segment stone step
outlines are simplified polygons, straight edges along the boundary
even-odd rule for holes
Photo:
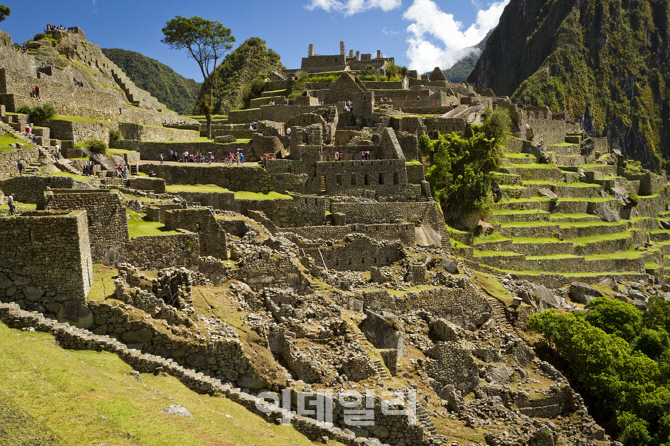
[[[586,163],[586,158],[582,155],[562,155],[554,154],[555,158],[556,164],[562,166],[580,166]]]
[[[503,173],[518,175],[520,176],[522,180],[536,180],[553,181],[557,182],[566,180],[566,176],[565,172],[550,165],[534,164],[523,165],[517,164],[500,168],[499,171]]]
[[[581,150],[579,145],[547,145],[547,151],[552,153],[558,156],[581,155]]]
[[[526,225],[515,225],[514,222],[506,224],[503,224],[500,232],[503,236],[512,238],[517,237],[531,237],[544,238],[557,237],[560,232],[560,228],[558,224],[554,224],[553,222],[549,223],[546,221],[537,221],[538,224],[530,226]]]
[[[650,240],[653,242],[661,242],[670,241],[670,230],[656,230],[658,231],[653,231],[649,232]]]
[[[500,223],[525,222],[546,221],[550,219],[550,213],[542,210],[534,210],[524,211],[511,209],[513,210],[503,209],[505,210],[494,210],[492,218]]]

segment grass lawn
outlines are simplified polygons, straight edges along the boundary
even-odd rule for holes
[[[513,296],[498,280],[495,276],[480,272],[476,272],[475,275],[477,282],[486,292],[506,305],[510,305],[513,300]]]
[[[126,211],[129,216],[128,223],[129,235],[131,239],[136,237],[161,235],[178,234],[178,231],[166,229],[163,223],[144,220],[145,214],[137,213],[128,209]]]
[[[475,251],[474,254],[475,257],[494,257],[498,256],[511,257],[523,257],[523,255],[514,252],[500,251]]]
[[[418,160],[413,160],[406,162],[406,165],[422,165],[422,163]]]
[[[7,132],[0,136],[0,151],[9,150],[18,150],[14,147],[11,147],[10,144],[18,142],[29,147],[33,147],[25,141],[14,137],[11,133]]]
[[[72,178],[78,181],[85,182],[86,182],[95,177],[89,176],[80,175],[69,173],[71,172],[60,171],[62,172],[57,172],[50,174],[53,176],[71,177]]]
[[[74,122],[95,124],[102,123],[112,123],[111,121],[97,120],[87,118],[78,116],[57,115],[52,118],[54,120],[62,120]]]
[[[140,382],[131,375],[132,369],[114,354],[107,352],[65,350],[55,344],[53,335],[37,332],[33,333],[10,329],[0,323],[0,408],[23,414],[23,417],[9,417],[4,419],[0,436],[0,444],[145,445],[218,445],[222,446],[264,444],[279,446],[299,445],[308,446],[315,444],[289,426],[276,426],[249,412],[241,406],[225,398],[196,394],[181,384],[176,378],[142,373]],[[160,412],[175,403],[190,411],[194,418],[167,414]]]
[[[95,301],[103,301],[108,297],[115,295],[115,288],[114,281],[118,274],[117,270],[101,264],[93,264],[94,278],[87,299]]]
[[[112,148],[108,148],[107,150],[107,154],[110,155],[115,155],[122,156],[125,154],[134,152],[133,150],[129,150]]]
[[[235,199],[240,200],[269,200],[284,199],[288,200],[293,199],[290,195],[282,194],[272,191],[267,194],[256,192],[239,191],[235,193]]]
[[[172,184],[170,185],[166,185],[166,192],[176,193],[181,192],[196,192],[219,193],[230,193],[231,191],[227,189],[213,184],[201,185],[188,185]]]

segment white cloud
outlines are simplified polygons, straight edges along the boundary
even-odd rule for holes
[[[346,16],[354,15],[354,14],[377,8],[387,12],[400,7],[402,3],[401,0],[348,0],[344,1],[338,0],[310,0],[312,1],[305,7],[310,10],[318,9],[322,9],[327,12],[338,12],[342,13]]]
[[[407,40],[408,46],[407,55],[410,61],[410,69],[415,69],[421,73],[430,71],[437,66],[443,69],[447,69],[463,58],[477,51],[472,47],[480,42],[492,28],[496,27],[503,10],[510,0],[504,0],[492,3],[488,10],[482,9],[478,11],[476,21],[463,31],[463,23],[454,19],[453,15],[442,11],[433,0],[414,0],[413,4],[404,13],[403,18],[411,22],[407,29],[410,35]]]
[[[382,33],[387,36],[395,36],[399,34],[401,34],[397,31],[393,30],[389,30],[389,29],[385,27],[382,29]]]

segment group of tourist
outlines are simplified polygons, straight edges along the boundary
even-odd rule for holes
[[[188,151],[184,151],[182,155],[182,161],[186,163],[188,162],[192,162],[200,164],[201,163],[206,162],[209,157],[210,160],[210,164],[213,157],[213,156],[210,151],[210,156],[208,157],[203,156],[201,152],[193,153],[189,154],[189,152]]]
[[[392,99],[390,98],[383,97],[379,99],[379,102],[382,103],[392,103]]]
[[[351,101],[346,101],[345,104],[344,108],[344,112],[347,112],[352,111],[353,113],[353,102]]]
[[[93,161],[91,160],[89,160],[84,166],[83,171],[85,175],[93,175],[94,171],[93,167],[94,165]]]
[[[168,161],[175,161],[175,162],[179,161],[179,156],[177,151],[175,150],[170,149],[169,152],[169,157]],[[161,156],[162,158],[162,154],[161,152]]]
[[[370,160],[371,158],[370,151],[362,151],[361,154],[361,159],[364,160]]]
[[[244,164],[245,160],[245,158],[241,148],[238,148],[237,152],[230,152],[228,156],[224,159],[224,164],[229,165],[239,165],[237,166]],[[262,159],[261,162],[263,163]]]
[[[334,157],[335,161],[342,161],[345,159],[345,155],[344,152],[342,152],[336,151]]]
[[[115,168],[116,173],[116,177],[119,178],[127,179],[128,177],[128,173],[129,169],[127,164],[123,165],[116,165]]]
[[[40,90],[39,86],[35,86],[32,90],[30,94],[30,97],[33,98],[40,99]]]

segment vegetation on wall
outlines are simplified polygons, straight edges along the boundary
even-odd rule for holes
[[[201,85],[194,80],[185,78],[166,65],[136,52],[119,49],[102,49],[104,54],[124,71],[129,78],[140,88],[148,92],[169,108],[181,114],[192,114]]]
[[[579,3],[563,0],[548,2],[541,0],[522,1],[514,0],[508,5],[468,81],[483,87],[490,87],[499,95],[508,95],[521,105],[548,106],[554,112],[566,112],[581,120],[586,131],[597,136],[607,136],[612,145],[643,161],[648,168],[660,170],[670,155],[667,149],[670,145],[670,109],[667,93],[670,76],[670,54],[669,41],[670,25],[670,0],[589,0]]]
[[[556,360],[570,382],[587,400],[596,419],[626,446],[661,446],[670,442],[670,332],[670,302],[653,295],[649,300],[647,313],[643,313],[632,305],[613,299],[602,297],[593,300],[586,305],[587,313],[558,313],[553,309],[530,317],[530,328],[542,334],[546,345],[556,356]]]
[[[214,94],[214,104],[213,109],[215,114],[226,114],[231,110],[239,109],[244,107],[244,103],[254,97],[254,93],[257,89],[259,82],[264,82],[267,75],[281,66],[280,56],[272,50],[267,48],[266,44],[261,38],[250,38],[233,51],[228,54],[215,73]],[[204,91],[201,90],[195,112],[200,113],[204,97]],[[257,84],[252,92],[252,83]]]
[[[465,136],[454,133],[439,136],[437,140],[432,141],[425,135],[420,136],[419,143],[422,151],[429,156],[430,164],[426,176],[435,195],[446,215],[473,212],[486,211],[490,205],[487,198],[490,194],[493,177],[491,172],[499,167],[502,159],[502,150],[510,133],[510,118],[505,110],[489,111],[485,115],[484,123],[479,125],[471,125]]]
[[[17,110],[18,113],[27,114],[31,122],[39,122],[43,123],[48,121],[52,119],[57,114],[53,106],[49,104],[43,104],[40,106],[32,107],[25,105],[20,106]]]

